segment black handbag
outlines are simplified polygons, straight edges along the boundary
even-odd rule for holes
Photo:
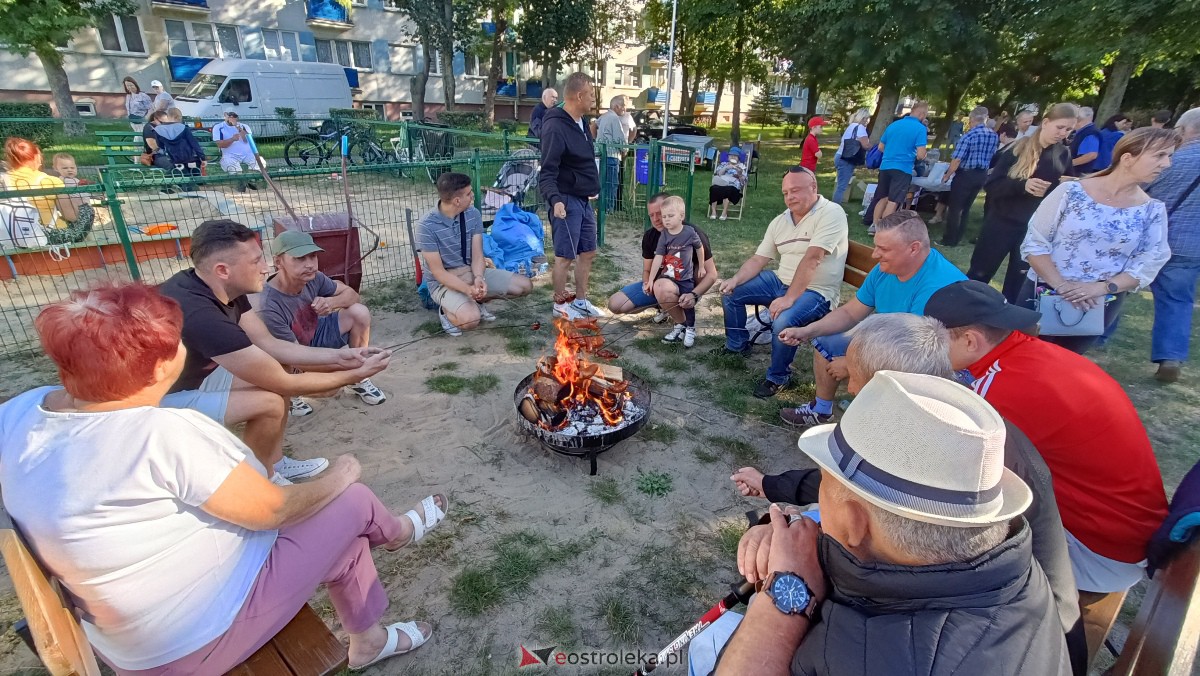
[[[843,139],[840,156],[843,161],[856,165],[862,165],[865,160],[865,150],[852,132],[850,137]],[[853,132],[853,126],[850,131]]]

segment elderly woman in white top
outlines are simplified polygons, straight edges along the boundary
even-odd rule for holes
[[[709,220],[717,219],[717,205],[722,204],[720,220],[726,220],[730,204],[737,204],[741,201],[748,177],[747,172],[747,165],[741,162],[743,155],[742,150],[738,147],[731,147],[728,152],[727,161],[719,163],[714,170],[709,192]]]
[[[45,352],[57,364],[63,387],[39,387],[0,404],[0,482],[4,505],[42,565],[63,583],[95,651],[121,676],[222,674],[245,660],[291,620],[323,582],[349,641],[349,666],[356,669],[414,649],[429,639],[433,627],[420,621],[380,625],[388,600],[374,568],[370,549],[380,547],[393,551],[416,541],[444,517],[445,497],[428,496],[419,508],[397,518],[358,479],[362,470],[352,455],[341,455],[319,479],[291,486],[274,485],[249,449],[227,430],[198,412],[157,406],[182,369],[187,352],[180,341],[182,315],[178,304],[147,285],[101,285],[46,308],[35,321]]]
[[[1171,156],[1181,140],[1175,130],[1145,128],[1129,133],[1116,144],[1110,168],[1082,180],[1063,183],[1044,199],[1031,219],[1021,252],[1032,268],[1018,298],[1029,307],[1034,307],[1036,295],[1053,291],[1083,311],[1104,303],[1104,324],[1106,331],[1117,322],[1126,293],[1148,287],[1170,256],[1167,240],[1167,216],[1165,204],[1148,196],[1141,188],[1170,166]],[[1043,338],[1081,354],[1097,343],[1099,336],[1047,336]]]

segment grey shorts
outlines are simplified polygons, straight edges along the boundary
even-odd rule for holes
[[[185,390],[166,395],[160,403],[161,408],[178,408],[196,410],[224,426],[229,398],[234,381],[234,375],[223,367],[218,366],[201,384],[198,390]]]
[[[469,303],[476,303],[474,299],[460,292],[440,285],[431,292],[431,298],[446,311],[452,314],[456,313]],[[494,268],[485,268],[484,275],[488,297],[502,297],[506,296],[516,273]],[[447,271],[465,282],[469,283],[473,280],[474,276],[469,266],[464,266]]]

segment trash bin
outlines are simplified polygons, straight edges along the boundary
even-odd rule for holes
[[[319,270],[332,279],[342,282],[356,291],[360,288],[362,277],[362,258],[358,228],[352,225],[348,215],[344,213],[326,213],[309,216],[299,216],[298,220],[288,216],[275,217],[273,221],[274,233],[278,235],[286,230],[296,230],[309,233],[317,246],[325,250],[318,254]]]

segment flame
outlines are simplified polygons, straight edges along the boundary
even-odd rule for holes
[[[559,403],[568,409],[594,405],[606,425],[615,426],[624,420],[623,407],[629,396],[627,392],[628,382],[623,381],[610,388],[594,387],[599,392],[594,392],[592,379],[599,371],[599,366],[587,360],[585,355],[599,350],[604,345],[604,338],[599,335],[584,334],[582,330],[599,330],[594,320],[571,320],[560,317],[553,320],[558,333],[554,346],[554,361],[551,373],[555,380],[568,388],[566,396]],[[566,420],[557,429],[566,426]]]

